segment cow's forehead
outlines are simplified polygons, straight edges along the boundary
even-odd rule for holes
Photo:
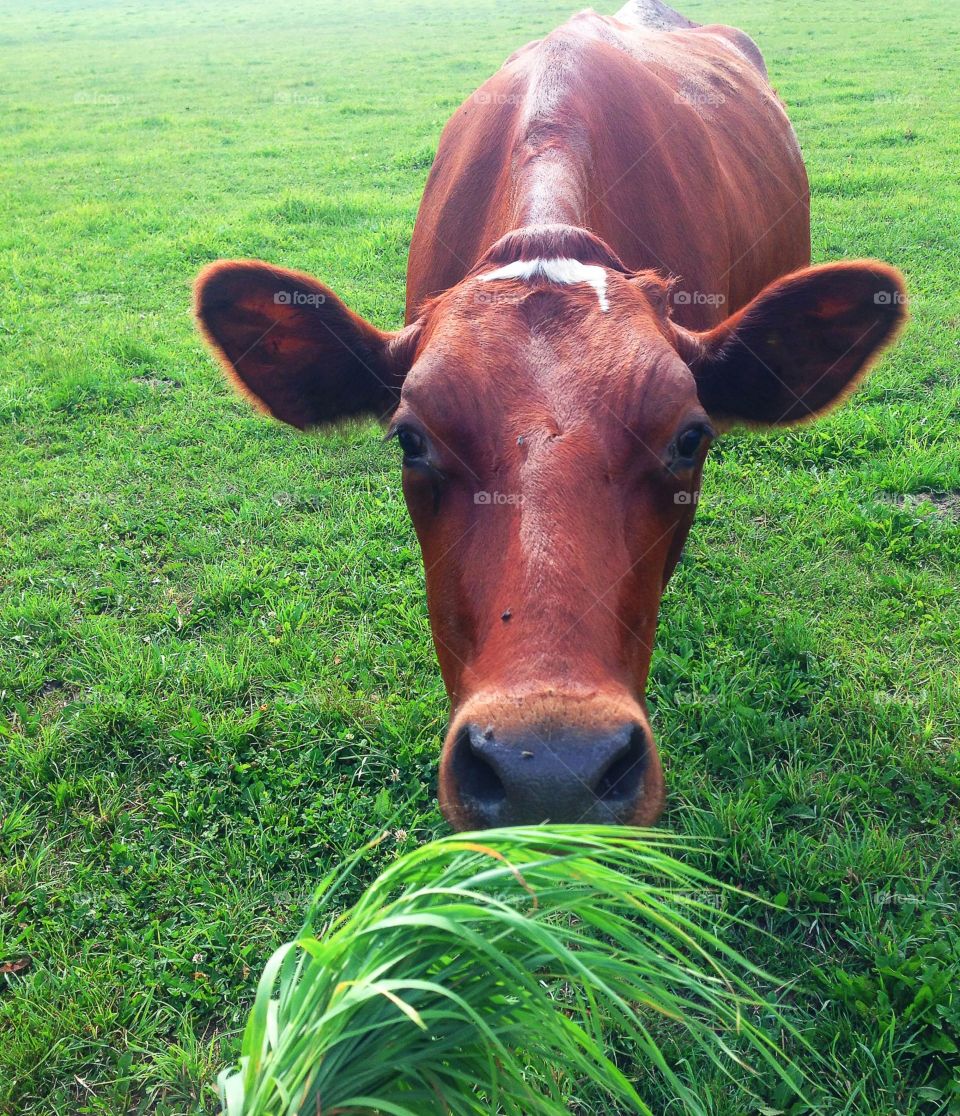
[[[523,261],[465,280],[435,306],[425,342],[401,392],[407,405],[459,425],[469,424],[472,416],[485,417],[537,402],[560,417],[580,417],[602,423],[605,414],[621,422],[654,422],[697,401],[693,376],[667,339],[663,322],[642,290],[614,271],[573,261]]]

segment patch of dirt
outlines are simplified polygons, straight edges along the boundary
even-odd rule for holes
[[[57,720],[65,708],[81,696],[82,692],[80,686],[58,679],[49,679],[44,682],[34,695],[31,711],[38,718],[41,725],[49,725]],[[24,726],[15,712],[11,721],[15,730],[23,732]]]
[[[132,382],[146,386],[154,390],[161,391],[170,391],[179,389],[183,387],[183,383],[171,378],[145,375],[132,377]]]
[[[932,506],[936,514],[942,518],[960,520],[960,492],[933,493],[929,492],[921,492],[912,494],[898,495],[890,495],[886,497],[889,502],[904,508],[915,508],[926,505]]]

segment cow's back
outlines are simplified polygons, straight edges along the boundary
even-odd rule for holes
[[[652,0],[635,0],[620,15],[637,10],[639,23],[582,12],[544,39],[524,47],[460,107],[445,127],[417,219],[408,267],[408,318],[424,298],[458,283],[492,242],[514,227],[552,222],[582,225],[605,239],[630,268],[655,268],[680,278],[674,316],[687,325],[707,326],[742,305],[770,280],[809,262],[809,212],[807,180],[797,141],[781,104],[767,82],[762,60],[748,36],[731,28],[670,24],[642,16],[672,11]]]

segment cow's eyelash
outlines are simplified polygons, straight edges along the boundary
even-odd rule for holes
[[[426,436],[417,429],[402,422],[397,422],[386,434],[384,441],[397,440],[403,451],[405,460],[414,461],[427,461],[429,454],[429,447]]]

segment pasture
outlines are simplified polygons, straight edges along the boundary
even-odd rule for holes
[[[43,0],[0,4],[0,206],[0,1113],[215,1113],[214,1073],[232,1056],[264,957],[297,929],[318,877],[385,828],[390,831],[355,877],[355,893],[400,851],[446,829],[435,803],[436,768],[447,709],[427,626],[421,559],[400,491],[399,455],[371,423],[307,438],[256,415],[229,390],[191,325],[190,286],[196,271],[215,257],[250,256],[313,272],[382,329],[401,325],[407,244],[440,129],[455,107],[519,45],[553,28],[577,6],[564,0],[250,3]],[[716,842],[703,867],[775,905],[745,904],[741,913],[775,937],[745,932],[735,945],[777,976],[797,1027],[822,1056],[823,1112],[855,1116],[960,1114],[960,832],[960,679],[960,267],[956,66],[960,13],[934,0],[690,0],[679,8],[696,21],[734,23],[756,38],[801,140],[811,181],[815,262],[875,255],[905,271],[913,321],[847,406],[811,427],[724,437],[708,461],[698,519],[664,601],[648,696],[670,792],[664,827]],[[716,1071],[694,1063],[684,1067],[723,1116],[743,1113]],[[806,1111],[763,1079],[757,1113]]]

